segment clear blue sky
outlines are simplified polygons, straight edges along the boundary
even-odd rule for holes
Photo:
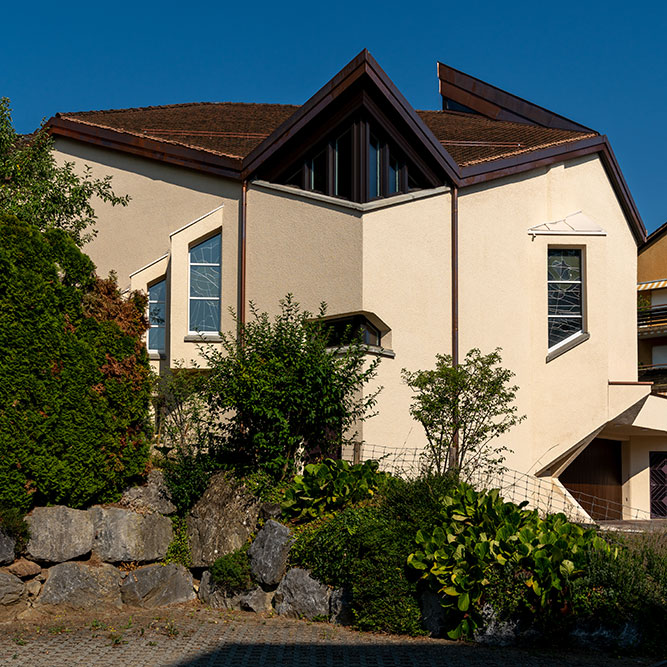
[[[11,98],[16,130],[28,133],[55,112],[115,108],[197,101],[238,101],[302,103],[363,48],[367,47],[415,108],[440,108],[435,66],[437,59],[608,135],[649,232],[667,220],[667,4],[661,1],[527,2],[354,2],[193,2],[84,2],[47,3],[40,1],[6,5],[1,13],[4,26],[0,48],[0,94]]]

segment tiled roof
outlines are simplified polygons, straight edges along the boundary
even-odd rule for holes
[[[58,114],[59,117],[92,125],[114,129],[128,133],[201,149],[228,156],[243,158],[248,154],[277,127],[294,113],[300,107],[292,105],[240,103],[223,102],[219,103],[196,103],[112,110],[65,113]]]
[[[294,105],[260,104],[223,102],[219,103],[196,103],[125,109],[57,114],[61,118],[195,148],[230,157],[242,158],[246,156],[300,107]],[[480,115],[449,111],[417,111],[419,115],[443,146],[462,167],[512,156],[596,136],[596,133],[556,129],[511,122],[491,120]]]
[[[458,164],[462,167],[521,154],[595,136],[596,132],[583,132],[551,128],[514,122],[492,120],[480,115],[450,111],[417,111],[420,117]]]

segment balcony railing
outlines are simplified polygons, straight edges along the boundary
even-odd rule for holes
[[[638,327],[667,326],[667,305],[661,305],[648,308],[643,308],[638,311]]]

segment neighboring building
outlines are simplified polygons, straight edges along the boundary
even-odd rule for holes
[[[638,258],[638,318],[639,360],[640,378],[654,382],[653,391],[667,395],[667,222],[651,234],[640,248]]]
[[[157,369],[197,358],[200,341],[217,342],[219,330],[232,330],[231,306],[245,319],[250,301],[272,313],[288,291],[311,312],[324,300],[332,316],[364,325],[371,354],[381,354],[379,415],[363,424],[360,434],[368,453],[382,446],[395,453],[424,446],[422,428],[409,417],[410,391],[401,381],[401,369],[432,368],[437,352],[461,357],[473,346],[487,352],[501,346],[504,365],[516,373],[518,409],[528,417],[504,439],[513,451],[508,467],[551,480],[554,491],[574,504],[573,494],[594,516],[621,517],[621,506],[667,514],[667,499],[649,491],[649,452],[667,452],[667,406],[638,381],[635,322],[637,245],[645,242],[644,228],[606,137],[588,128],[441,64],[437,66],[443,110],[415,111],[365,50],[302,106],[262,104],[208,103],[60,114],[48,121],[61,158],[92,166],[94,175],[111,174],[115,191],[132,195],[128,209],[99,208],[98,238],[86,248],[102,273],[116,269],[122,285],[148,291],[153,315],[148,346]]]

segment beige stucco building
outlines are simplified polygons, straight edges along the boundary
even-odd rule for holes
[[[58,115],[48,122],[61,159],[91,166],[96,175],[112,175],[114,191],[132,196],[129,208],[99,207],[98,237],[86,248],[102,274],[115,269],[122,286],[149,292],[152,321],[147,343],[156,369],[199,360],[201,342],[214,344],[234,324],[229,307],[247,318],[249,301],[272,313],[288,291],[311,312],[326,300],[329,314],[364,327],[370,355],[380,355],[378,415],[361,426],[362,455],[420,450],[425,441],[421,426],[409,417],[410,391],[401,380],[401,369],[433,368],[436,352],[460,358],[473,346],[487,352],[501,346],[504,365],[516,373],[518,410],[528,418],[506,436],[509,468],[546,481],[555,495],[597,518],[644,517],[661,513],[660,491],[649,487],[649,462],[653,452],[667,452],[667,402],[650,394],[651,385],[637,382],[636,307],[637,245],[645,240],[645,230],[605,136],[443,65],[437,67],[443,110],[416,112],[365,50],[302,106],[235,104],[198,104]]]

